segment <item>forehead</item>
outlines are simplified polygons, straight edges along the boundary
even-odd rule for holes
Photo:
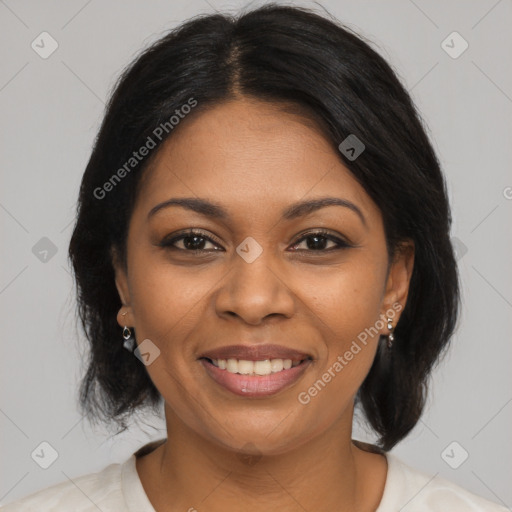
[[[250,212],[252,206],[267,206],[270,212],[272,204],[281,207],[304,198],[331,195],[354,201],[370,215],[379,213],[377,207],[343,163],[331,141],[327,140],[315,122],[305,117],[283,111],[276,105],[256,100],[242,99],[221,104],[183,121],[180,127],[160,148],[150,168],[146,171],[139,193],[138,206],[147,212],[157,203],[173,197],[210,197],[235,213]]]

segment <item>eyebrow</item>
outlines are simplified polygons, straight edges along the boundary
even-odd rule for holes
[[[356,213],[364,225],[367,226],[366,220],[360,208],[350,201],[345,199],[334,197],[323,197],[315,199],[300,201],[289,206],[281,213],[284,220],[290,220],[307,215],[317,210],[330,206],[339,206],[347,208]],[[173,198],[158,204],[152,208],[148,214],[148,219],[154,215],[159,211],[170,206],[179,206],[211,218],[225,220],[229,218],[228,212],[220,205],[205,199],[197,198],[189,198]]]

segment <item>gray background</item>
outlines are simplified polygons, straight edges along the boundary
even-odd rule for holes
[[[83,371],[83,337],[77,333],[74,315],[74,289],[66,257],[78,188],[103,113],[104,103],[117,75],[139,50],[182,21],[194,15],[216,9],[234,11],[247,2],[188,1],[5,1],[0,1],[1,52],[0,89],[2,151],[0,201],[1,244],[0,301],[2,340],[0,414],[0,503],[6,503],[51,484],[100,469],[112,462],[121,462],[146,441],[165,436],[163,419],[147,418],[154,428],[134,428],[117,439],[83,421],[76,407],[76,388]],[[512,281],[510,224],[512,205],[511,145],[512,73],[510,68],[512,12],[511,0],[459,1],[388,1],[324,0],[323,5],[335,16],[372,40],[406,84],[427,124],[447,176],[454,217],[453,234],[458,251],[464,298],[461,323],[449,355],[435,373],[428,406],[417,428],[393,451],[412,466],[447,478],[487,498],[512,506],[512,444],[510,440],[512,417],[511,355]],[[455,30],[470,44],[462,55],[452,59],[440,44]],[[42,469],[30,456],[46,440],[59,454],[49,469]],[[45,30],[59,43],[56,51],[44,60],[30,45]],[[460,52],[462,41],[447,39],[452,52]],[[464,449],[470,456],[456,469],[464,457]]]

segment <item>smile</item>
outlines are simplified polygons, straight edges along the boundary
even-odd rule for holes
[[[230,358],[232,359],[215,359],[211,360],[212,364],[223,370],[225,370],[231,373],[236,373],[244,375],[256,375],[263,376],[282,371],[284,369],[286,370],[299,365],[301,361],[293,361],[290,359],[267,359],[258,361],[246,360],[241,359],[241,360]]]
[[[240,396],[256,398],[262,398],[270,396],[290,387],[297,382],[312,361],[310,358],[294,361],[290,359],[268,359],[256,361],[230,358],[226,359],[219,359],[201,358],[200,361],[208,374],[215,382],[225,389]]]

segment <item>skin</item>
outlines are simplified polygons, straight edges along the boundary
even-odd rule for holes
[[[339,153],[312,122],[266,102],[240,97],[184,120],[160,149],[152,167],[145,173],[129,226],[126,269],[115,257],[116,285],[123,305],[118,315],[119,325],[135,328],[137,343],[149,338],[162,352],[146,369],[164,399],[168,441],[149,454],[137,459],[137,470],[146,493],[157,512],[198,509],[212,512],[243,509],[248,512],[275,510],[290,511],[317,510],[374,511],[380,502],[387,473],[386,457],[359,449],[351,440],[354,398],[374,359],[379,336],[370,337],[366,346],[306,405],[299,403],[298,394],[309,389],[349,348],[360,332],[376,323],[393,305],[406,303],[414,255],[412,243],[405,243],[392,262],[388,261],[381,212],[343,164]],[[205,350],[243,342],[251,344],[277,343],[312,354],[313,361],[297,383],[271,397],[253,399],[236,396],[212,381],[197,358]],[[281,220],[281,211],[296,201],[326,196],[347,199],[359,207],[366,223],[347,207],[329,206],[292,220]],[[230,213],[227,220],[214,219],[177,206],[165,207],[148,219],[148,212],[157,204],[176,197],[198,197],[216,201]],[[175,242],[176,250],[158,245],[166,236],[190,228],[199,229],[214,241],[203,240],[203,255],[187,250],[182,239]],[[320,251],[302,234],[320,227],[354,246],[329,252],[337,243],[325,239]],[[249,264],[234,250],[249,235],[257,241],[264,252]],[[389,333],[385,321],[378,334]]]

